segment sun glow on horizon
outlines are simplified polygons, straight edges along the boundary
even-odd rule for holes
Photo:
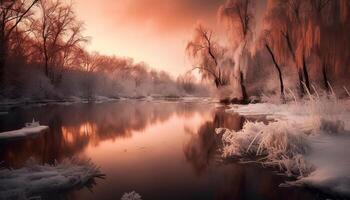
[[[105,0],[104,3],[96,3],[91,0],[76,0],[75,5],[78,17],[85,22],[85,33],[91,37],[91,41],[87,46],[90,51],[97,51],[103,54],[114,55],[121,57],[130,57],[136,62],[145,62],[151,68],[167,72],[174,76],[187,72],[190,68],[190,64],[185,54],[186,43],[190,39],[195,22],[204,20],[211,24],[216,24],[216,9],[220,5],[221,1],[206,0],[207,4],[200,10],[193,10],[199,5],[187,1],[181,0],[175,3],[168,0],[163,1],[155,0],[151,2],[130,0],[132,1],[118,1]],[[154,3],[153,7],[149,6]]]

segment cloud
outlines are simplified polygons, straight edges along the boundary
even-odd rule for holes
[[[225,0],[115,0],[105,4],[105,15],[111,20],[115,20],[117,24],[132,25],[141,27],[146,25],[152,28],[153,30],[163,32],[176,32],[190,29],[198,20],[203,21],[209,24],[214,24],[216,21],[216,15],[217,9]]]
[[[93,38],[88,49],[109,55],[114,54],[121,56],[128,56],[133,58],[137,61],[144,61],[155,68],[167,71],[175,75],[188,71],[188,64],[184,53],[187,40],[191,37],[193,28],[198,21],[201,21],[210,27],[217,26],[217,9],[226,0],[102,0],[98,1],[94,0],[75,0],[75,5],[78,17],[85,22],[86,29],[85,33]]]

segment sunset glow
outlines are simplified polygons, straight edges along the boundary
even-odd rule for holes
[[[223,0],[162,0],[104,0],[97,2],[93,0],[77,0],[75,3],[78,17],[84,21],[86,29],[85,33],[91,37],[90,50],[112,55],[131,57],[140,62],[142,61],[157,69],[166,71],[170,73],[174,76],[187,71],[190,65],[184,53],[188,39],[191,37],[192,29],[197,21],[204,21],[216,27],[217,17],[216,11]]]
[[[0,200],[35,199],[76,200],[254,200],[346,199],[350,197],[350,0],[76,0],[0,0]]]

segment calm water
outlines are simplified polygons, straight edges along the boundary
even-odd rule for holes
[[[78,104],[66,106],[61,105],[16,109],[5,115],[0,115],[0,131],[10,130],[20,128],[34,117],[43,124],[50,126],[50,132],[31,138],[0,143],[0,159],[7,167],[20,168],[31,156],[42,163],[51,163],[73,156],[89,158],[96,164],[101,167],[101,171],[106,174],[106,179],[97,179],[96,184],[91,189],[81,188],[68,192],[56,194],[42,194],[47,199],[108,199],[119,200],[124,193],[134,190],[142,196],[143,200],[224,199],[322,199],[317,193],[308,190],[297,188],[282,188],[278,187],[283,178],[258,165],[243,165],[236,162],[223,162],[220,158],[220,137],[213,132],[216,127],[225,127],[237,130],[241,128],[245,119],[239,116],[225,113],[223,109],[208,103],[163,102],[128,101],[88,105],[90,104]]]

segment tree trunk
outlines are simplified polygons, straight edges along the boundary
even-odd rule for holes
[[[7,52],[6,41],[1,40],[0,43],[0,90],[1,92],[4,87],[5,83],[5,68],[7,56]]]
[[[280,91],[282,100],[284,101],[285,97],[284,99],[284,86],[282,74],[280,67],[277,62],[273,53],[271,49],[268,45],[269,44],[265,44],[266,47],[271,56],[274,63],[276,70],[277,68],[280,84]]]
[[[306,88],[310,91],[308,92],[311,92],[310,87],[309,77],[306,63],[305,55],[303,53],[303,70],[305,81]]]
[[[44,70],[46,77],[51,78],[49,77],[48,64],[48,60],[45,55],[45,59]]]
[[[329,83],[327,75],[327,69],[326,69],[327,67],[325,63],[324,63],[322,68],[322,72],[323,76],[324,86],[327,92],[331,91],[330,90],[329,86],[328,82]]]
[[[291,43],[290,36],[289,38],[289,34],[287,31],[286,33],[282,33],[282,35],[283,35],[285,39],[289,50],[291,54],[296,67],[298,71],[299,85],[300,93],[300,97],[302,97],[305,93],[304,87],[303,84],[304,80],[303,78],[303,74],[297,63],[296,58],[293,47]]]
[[[217,88],[221,87],[219,86],[219,82],[218,79],[215,78],[214,81],[216,88]]]
[[[302,69],[298,68],[298,73],[299,83],[300,97],[303,97],[304,93],[305,95],[305,90],[303,85],[303,81],[304,82]]]
[[[50,78],[49,75],[49,71],[48,67],[49,63],[48,64],[49,59],[47,49],[46,42],[46,38],[44,37],[43,43],[43,47],[44,53],[43,51],[44,55],[44,72],[46,76],[46,77]]]
[[[241,70],[240,72],[240,83],[242,94],[242,103],[244,104],[248,103],[248,96],[246,90],[246,88],[244,84],[243,72]]]

